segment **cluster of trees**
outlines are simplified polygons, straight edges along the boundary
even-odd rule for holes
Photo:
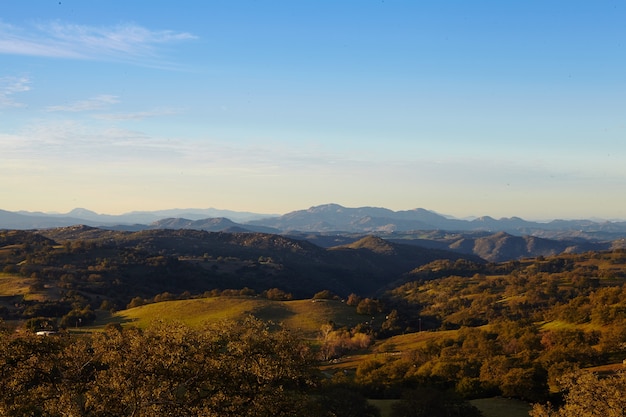
[[[195,329],[177,323],[157,323],[144,330],[111,326],[104,332],[82,337],[70,336],[37,336],[32,333],[0,335],[0,416],[165,416],[284,416],[329,415],[323,404],[310,394],[317,383],[314,358],[309,347],[282,329],[270,328],[268,324],[250,318],[240,323],[226,322]]]
[[[565,392],[563,405],[555,408],[552,404],[535,404],[530,414],[531,417],[589,417],[596,416],[619,417],[626,416],[626,398],[624,394],[626,390],[626,373],[622,371],[615,374],[602,377],[590,372],[581,371],[571,373],[563,377],[561,381]]]
[[[420,278],[387,292],[384,304],[393,309],[377,335],[381,337],[420,330],[441,331],[441,336],[436,336],[412,349],[396,352],[390,344],[390,351],[360,364],[353,378],[354,383],[369,388],[370,395],[394,397],[403,389],[427,386],[451,390],[465,398],[475,398],[497,395],[520,398],[533,402],[546,402],[556,391],[564,392],[564,406],[556,409],[549,405],[535,406],[534,417],[561,417],[579,415],[624,415],[622,400],[617,398],[619,390],[606,389],[607,383],[622,387],[624,374],[602,379],[588,372],[572,375],[572,371],[602,364],[620,362],[626,354],[626,317],[625,252],[619,251],[564,256],[484,265],[477,271],[455,270],[455,265],[448,261],[438,261],[414,271],[409,277]],[[598,401],[603,401],[596,407],[607,412],[595,414],[590,412]]]
[[[534,401],[543,401],[549,397],[550,388],[557,390],[562,388],[558,382],[562,375],[578,368],[602,363],[602,355],[592,346],[598,342],[592,334],[577,330],[562,329],[542,332],[537,325],[528,322],[502,321],[491,325],[488,329],[465,327],[447,337],[434,338],[414,348],[395,355],[382,353],[373,359],[361,363],[358,367],[354,379],[357,384],[375,389],[376,395],[393,396],[400,389],[417,385],[429,385],[452,389],[465,398],[478,398],[500,395]]]
[[[563,255],[555,258],[508,262],[500,264],[490,264],[483,266],[481,272],[468,277],[460,270],[455,274],[432,279],[419,279],[410,281],[388,292],[384,303],[401,312],[408,311],[404,316],[419,316],[427,329],[457,329],[463,326],[482,326],[501,319],[541,322],[557,320],[574,325],[587,324],[620,327],[626,317],[626,289],[623,284],[626,276],[626,265],[619,263],[623,251],[603,253],[593,253],[578,255]],[[441,270],[442,261],[420,268],[420,274],[429,276]]]
[[[333,323],[329,323],[322,326],[321,331],[321,343],[320,354],[322,360],[328,360],[339,357],[351,351],[362,350],[367,348],[373,343],[374,339],[371,331],[360,329],[337,328]]]

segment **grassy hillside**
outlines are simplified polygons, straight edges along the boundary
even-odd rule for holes
[[[159,302],[116,312],[113,316],[105,318],[98,323],[100,327],[109,321],[141,327],[146,327],[152,320],[181,321],[193,326],[198,326],[207,321],[217,321],[227,319],[236,320],[241,319],[248,315],[252,315],[261,319],[281,323],[288,328],[298,332],[308,339],[314,339],[318,337],[321,326],[333,321],[338,327],[346,326],[351,328],[372,319],[370,316],[360,315],[356,313],[355,309],[338,300],[315,300],[311,299],[287,301],[276,301],[253,297],[216,297],[207,298]],[[375,319],[380,321],[384,318],[379,314]]]
[[[10,297],[29,294],[31,291],[31,285],[35,283],[36,279],[20,276],[15,274],[5,273],[0,273],[0,297]]]

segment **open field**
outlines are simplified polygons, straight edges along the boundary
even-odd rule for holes
[[[14,302],[15,297],[26,300],[43,301],[47,299],[51,290],[48,288],[43,288],[40,290],[33,290],[32,285],[36,283],[36,279],[8,273],[0,273],[0,300],[7,302]]]
[[[310,300],[276,301],[253,297],[217,297],[196,299],[168,301],[150,304],[117,312],[112,317],[102,317],[97,324],[96,328],[104,326],[108,322],[117,322],[123,324],[131,324],[138,327],[144,327],[154,320],[165,320],[180,321],[196,327],[207,321],[216,321],[228,319],[240,319],[250,314],[261,319],[281,323],[290,329],[301,333],[305,338],[312,339],[317,338],[321,326],[331,321],[340,326],[352,327],[359,323],[365,322],[372,319],[372,317],[357,314],[354,307],[349,306],[337,300]],[[384,318],[380,316],[373,319],[380,321]]]
[[[552,330],[581,330],[589,332],[592,331],[602,331],[602,325],[595,323],[569,323],[562,320],[552,320],[542,324],[541,329],[545,331]]]
[[[26,295],[30,293],[29,287],[35,282],[35,279],[21,276],[14,274],[4,273],[0,273],[0,296],[6,297],[11,296],[22,295]]]

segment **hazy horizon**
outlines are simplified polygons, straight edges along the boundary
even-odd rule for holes
[[[395,211],[422,208],[458,218],[474,216],[519,217],[530,220],[569,219],[626,219],[626,122],[626,53],[626,3],[573,1],[478,2],[344,1],[120,2],[64,0],[36,3],[6,1],[0,23],[0,158],[0,209],[67,213],[78,206],[106,215],[187,207],[281,214],[331,202],[347,207],[385,207]]]
[[[337,203],[324,203],[308,207],[302,207],[298,209],[287,212],[267,213],[250,210],[232,210],[228,208],[210,207],[179,207],[159,208],[152,210],[132,210],[118,213],[100,212],[92,210],[87,207],[76,207],[64,212],[54,211],[28,210],[7,210],[16,213],[23,213],[51,215],[70,215],[77,210],[87,210],[101,216],[122,216],[143,213],[152,213],[178,211],[198,214],[203,211],[233,212],[239,214],[250,214],[255,217],[260,216],[265,216],[269,217],[278,216],[282,216],[297,211],[307,210],[318,207],[337,204]],[[495,219],[517,218],[521,218],[526,221],[543,222],[550,222],[556,220],[583,220],[600,221],[619,222],[626,221],[626,218],[579,217],[571,217],[537,218],[525,217],[514,214],[503,216],[493,216],[488,213],[477,214],[460,217],[447,213],[443,213],[423,207],[417,207],[397,210],[382,206],[346,206],[339,204],[338,205],[348,209],[375,208],[387,209],[397,212],[423,209],[444,217],[461,220],[472,220],[484,217],[491,217]],[[2,206],[0,210],[6,210]]]

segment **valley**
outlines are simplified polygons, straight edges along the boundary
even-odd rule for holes
[[[626,354],[626,251],[619,249],[558,254],[494,262],[475,256],[399,239],[393,240],[371,235],[352,240],[336,235],[334,246],[317,246],[310,240],[265,233],[213,232],[187,229],[171,230],[117,231],[80,225],[53,229],[0,231],[0,313],[5,331],[49,331],[89,338],[114,330],[152,332],[155,325],[171,323],[201,333],[208,323],[241,323],[251,319],[282,329],[313,349],[321,389],[346,389],[361,398],[402,404],[403,393],[425,389],[448,393],[446,406],[473,414],[470,401],[499,397],[540,404],[562,398],[563,378],[580,369],[619,369]]]

